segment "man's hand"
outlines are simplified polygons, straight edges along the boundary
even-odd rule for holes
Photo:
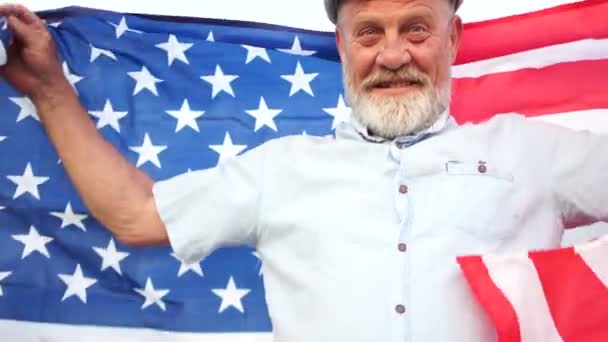
[[[11,85],[34,101],[50,96],[56,91],[65,91],[67,82],[63,72],[61,64],[58,59],[55,45],[50,33],[41,19],[22,5],[0,5],[0,16],[8,17],[8,27],[13,31],[14,36],[8,47],[8,61],[6,65],[0,68],[0,73]]]

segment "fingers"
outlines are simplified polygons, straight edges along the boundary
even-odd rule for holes
[[[22,5],[15,5],[14,7],[17,17],[19,17],[25,23],[31,25],[35,25],[39,27],[43,27],[44,26],[43,22],[39,17],[24,6]]]
[[[13,32],[16,38],[20,41],[26,45],[30,44],[35,40],[37,30],[36,30],[29,25],[25,23],[19,18],[11,15],[8,19],[8,26]]]
[[[9,4],[3,4],[1,5],[0,6],[0,16],[8,16],[15,12],[15,5]]]
[[[17,39],[26,45],[33,43],[42,30],[47,30],[41,19],[22,5],[0,5],[0,16],[8,16],[8,26],[14,33]]]
[[[23,5],[3,4],[0,7],[0,16],[8,17],[13,16],[18,17],[20,20],[29,25],[34,25],[38,27],[43,27],[44,25],[43,21],[39,17],[24,6]]]
[[[39,28],[45,27],[44,22],[35,14],[24,6],[22,5],[10,5],[6,4],[4,5],[0,5],[0,17],[4,17],[8,18],[12,17],[16,17],[26,24]]]

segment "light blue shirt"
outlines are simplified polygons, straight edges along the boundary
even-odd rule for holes
[[[574,131],[516,116],[499,116],[484,124],[456,126],[447,114],[419,138],[376,142],[355,126],[343,126],[338,130],[336,139],[296,136],[274,140],[212,169],[189,173],[155,184],[154,191],[160,214],[167,227],[173,249],[180,258],[194,261],[209,254],[217,247],[247,243],[255,247],[263,260],[266,294],[276,342],[310,342],[445,341],[488,342],[496,339],[491,323],[475,300],[455,260],[459,255],[508,253],[559,247],[564,228],[608,219],[608,138]]]

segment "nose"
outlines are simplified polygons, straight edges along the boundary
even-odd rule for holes
[[[380,66],[390,70],[397,70],[407,64],[411,62],[411,58],[412,59],[407,47],[407,44],[400,39],[396,38],[389,38],[387,37],[385,42],[378,54],[376,59],[376,63]]]

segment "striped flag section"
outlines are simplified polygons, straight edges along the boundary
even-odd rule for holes
[[[459,121],[481,122],[497,114],[508,113],[519,113],[531,117],[563,113],[602,109],[608,109],[608,84],[606,78],[608,68],[608,0],[587,0],[530,13],[482,22],[466,24],[461,48],[453,73],[455,79],[452,111]]]
[[[90,326],[79,326],[60,324],[52,324],[5,320],[0,320],[0,333],[3,341],[10,342],[56,342],[75,341],[98,342],[165,342],[169,341],[174,342],[273,342],[272,333],[191,333],[163,331],[149,329]]]
[[[608,236],[577,246],[553,250],[533,252],[521,255],[495,256],[470,256],[457,258],[469,284],[481,304],[495,325],[500,342],[534,342],[538,341],[555,342],[599,342],[608,341]]]

